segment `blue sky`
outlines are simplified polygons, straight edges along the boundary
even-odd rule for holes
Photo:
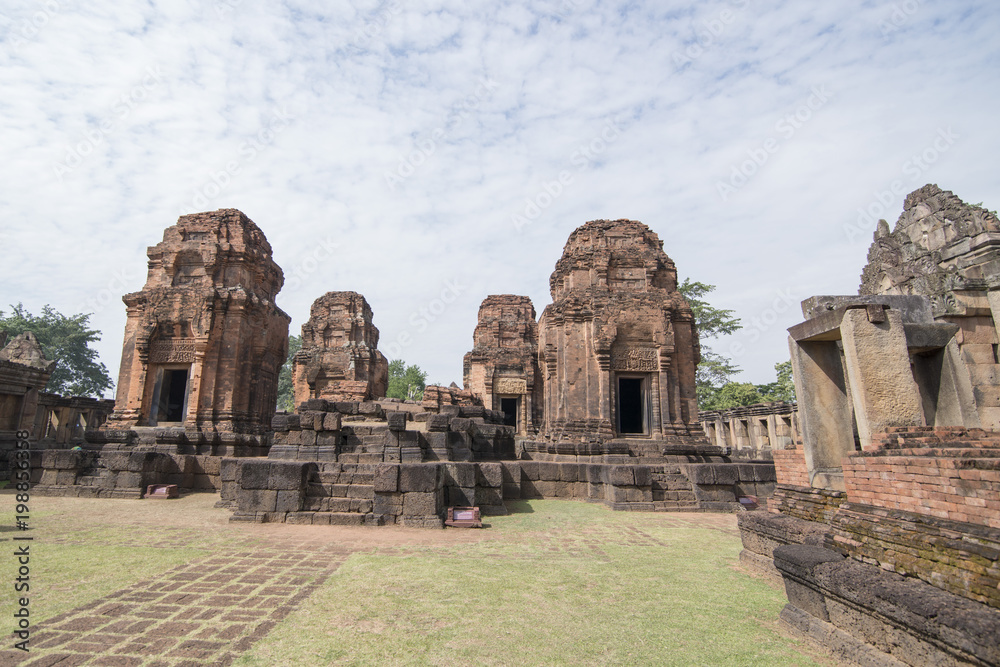
[[[34,313],[47,303],[64,313],[93,312],[92,324],[104,333],[98,348],[113,377],[117,375],[125,316],[121,295],[142,288],[146,269],[145,252],[182,213],[239,207],[263,229],[287,278],[278,300],[297,334],[313,300],[329,290],[359,290],[372,305],[383,351],[426,369],[431,381],[462,383],[461,357],[471,347],[478,306],[489,293],[530,295],[539,314],[549,301],[548,279],[571,230],[591,219],[639,219],[659,234],[680,275],[718,286],[710,301],[742,317],[745,331],[708,344],[745,368],[742,380],[771,382],[774,362],[787,359],[786,329],[803,319],[797,303],[810,295],[856,293],[877,216],[895,222],[905,194],[931,181],[972,203],[999,208],[997,107],[1000,100],[1000,13],[993,2],[923,1],[817,3],[735,0],[696,3],[559,0],[526,3],[400,2],[89,2],[48,0],[0,8],[0,178],[0,239],[9,260],[0,265],[1,307],[20,301]]]

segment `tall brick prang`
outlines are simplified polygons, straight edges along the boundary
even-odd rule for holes
[[[115,409],[104,428],[118,430],[139,426],[183,426],[189,440],[198,441],[258,439],[267,430],[276,406],[278,373],[286,357],[289,317],[274,302],[283,282],[283,272],[273,260],[271,247],[259,227],[236,208],[211,212],[180,216],[177,223],[165,230],[162,242],[148,249],[148,278],[142,290],[124,296],[127,318]]]

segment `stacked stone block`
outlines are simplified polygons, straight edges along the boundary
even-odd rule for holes
[[[219,490],[221,486],[221,458],[209,456],[167,454],[146,449],[134,449],[130,451],[57,450],[50,449],[38,452],[37,460],[33,460],[35,486],[32,491],[39,495],[92,497],[141,498],[150,484],[174,484],[182,488],[209,491]]]

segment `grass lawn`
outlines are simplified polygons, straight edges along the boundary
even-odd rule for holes
[[[817,650],[786,635],[775,622],[785,599],[782,591],[735,568],[740,548],[734,515],[673,513],[619,513],[600,505],[566,501],[527,501],[511,504],[512,515],[488,518],[485,530],[434,530],[230,524],[228,511],[212,507],[218,495],[196,494],[172,502],[31,497],[30,532],[14,530],[14,493],[0,490],[0,551],[13,553],[13,536],[31,535],[31,610],[33,624],[87,604],[124,587],[156,578],[178,565],[263,550],[340,548],[351,554],[327,580],[234,663],[242,667],[286,665],[834,665]],[[0,575],[9,591],[15,576],[15,558],[0,558]],[[10,620],[15,596],[0,596],[0,616]]]
[[[378,665],[806,665],[831,664],[780,632],[774,622],[785,601],[782,591],[735,569],[741,542],[732,532],[736,516],[616,513],[600,505],[579,502],[531,501],[517,504],[518,514],[488,518],[491,539],[471,544],[355,554],[312,596],[282,624],[237,661],[240,666],[323,664]],[[731,530],[697,526],[706,519]]]

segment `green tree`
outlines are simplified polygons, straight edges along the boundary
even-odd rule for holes
[[[795,396],[790,361],[775,363],[775,369],[777,376],[776,382],[765,384],[756,385],[749,383],[726,382],[713,392],[704,410],[719,410],[765,402],[780,401],[795,401]]]
[[[277,409],[289,412],[294,411],[294,393],[292,381],[292,360],[294,356],[302,347],[302,340],[300,336],[290,335],[288,338],[288,354],[285,362],[280,370],[278,380],[278,390]]]
[[[63,315],[48,305],[44,306],[39,316],[32,315],[19,302],[8,317],[0,310],[0,330],[6,333],[9,339],[26,331],[31,331],[36,337],[46,358],[58,362],[44,391],[69,396],[82,396],[101,397],[104,391],[112,387],[113,383],[104,364],[98,360],[98,353],[90,347],[90,343],[101,340],[101,332],[88,328],[90,314]]]
[[[712,351],[705,341],[723,335],[731,334],[742,328],[742,324],[732,310],[715,308],[702,298],[716,289],[715,285],[710,285],[685,278],[677,290],[684,296],[692,310],[701,343],[701,360],[696,371],[696,389],[699,408],[703,410],[717,409],[715,395],[734,376],[740,372],[740,368],[729,358]]]
[[[388,388],[386,393],[387,397],[396,398],[403,400],[422,400],[427,374],[415,365],[407,366],[403,360],[396,359],[389,363],[389,371]]]
[[[713,409],[724,409],[741,406],[751,405],[764,402],[766,400],[759,390],[757,386],[751,383],[729,382],[719,388],[713,397]]]
[[[774,367],[776,372],[776,382],[762,385],[756,385],[758,390],[764,398],[765,401],[796,401],[794,382],[792,374],[791,361],[788,361],[776,363]]]

